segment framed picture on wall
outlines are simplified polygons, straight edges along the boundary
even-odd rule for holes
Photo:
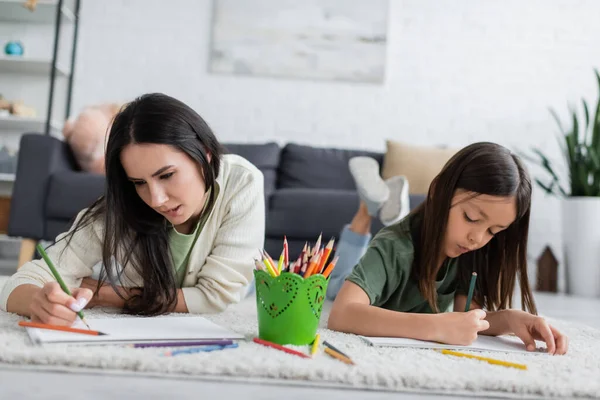
[[[300,1],[284,0],[214,0],[214,13],[212,25],[212,38],[209,68],[211,72],[232,74],[379,83],[384,81],[387,37],[388,0],[304,0]]]

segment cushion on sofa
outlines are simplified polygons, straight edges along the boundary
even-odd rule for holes
[[[104,193],[105,176],[82,172],[68,171],[62,171],[52,175],[49,182],[47,194],[46,207],[46,217],[70,220],[74,218],[81,210],[88,207]]]
[[[387,150],[384,157],[382,175],[384,179],[399,175],[405,175],[409,184],[409,192],[412,194],[425,194],[428,192],[430,183],[441,170],[445,164],[457,151],[457,149],[428,146],[419,146],[388,140],[386,143]]]
[[[328,240],[332,237],[337,237],[344,225],[349,224],[358,208],[359,202],[357,192],[352,190],[313,189],[299,188],[289,188],[287,189],[280,189],[273,194],[270,203],[270,208],[266,226],[266,233],[268,237],[283,239],[284,235],[292,239],[299,238],[316,240],[320,233]],[[373,233],[381,228],[380,222],[374,220]]]
[[[279,188],[337,189],[342,190],[357,190],[348,168],[349,159],[356,156],[369,156],[375,158],[381,165],[383,160],[383,154],[365,151],[327,148],[320,148],[295,144],[288,144],[282,149],[278,183]]]

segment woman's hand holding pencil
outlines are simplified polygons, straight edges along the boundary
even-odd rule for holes
[[[82,310],[92,297],[93,293],[90,289],[82,288],[75,288],[71,291],[67,287],[42,247],[38,245],[37,249],[43,257],[56,281],[46,283],[42,288],[38,288],[31,298],[31,302],[29,308],[31,318],[33,322],[41,322],[47,324],[69,326],[76,320],[78,316],[84,321]]]

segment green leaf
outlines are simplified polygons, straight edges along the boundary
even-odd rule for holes
[[[595,74],[597,79],[599,91],[599,97],[596,105],[596,109],[593,117],[592,124],[592,145],[595,149],[600,150],[599,146],[600,144],[600,75],[596,69]]]

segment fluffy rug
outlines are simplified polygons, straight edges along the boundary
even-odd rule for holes
[[[350,366],[323,354],[311,359],[304,359],[250,342],[240,342],[239,348],[213,352],[164,357],[159,356],[165,349],[139,349],[111,346],[70,347],[63,345],[54,345],[46,348],[33,346],[23,328],[17,327],[18,315],[0,312],[0,363],[9,364],[72,368],[96,369],[112,373],[120,371],[128,373],[200,377],[222,377],[227,380],[236,379],[247,381],[268,379],[293,384],[309,383],[313,385],[365,388],[392,391],[417,391],[478,396],[517,397],[591,398],[600,396],[600,331],[589,327],[556,321],[551,321],[570,336],[570,352],[564,356],[486,353],[480,355],[527,364],[528,370],[501,367],[474,360],[449,356],[430,350],[369,347],[356,336],[331,331],[324,328],[330,304],[326,304],[321,320],[320,332],[323,339],[330,341],[351,356],[356,365]],[[257,335],[256,305],[254,298],[250,298],[221,314],[206,316],[211,320],[251,338]],[[115,316],[107,310],[96,309],[85,312],[89,317]],[[305,352],[309,346],[289,346]]]

